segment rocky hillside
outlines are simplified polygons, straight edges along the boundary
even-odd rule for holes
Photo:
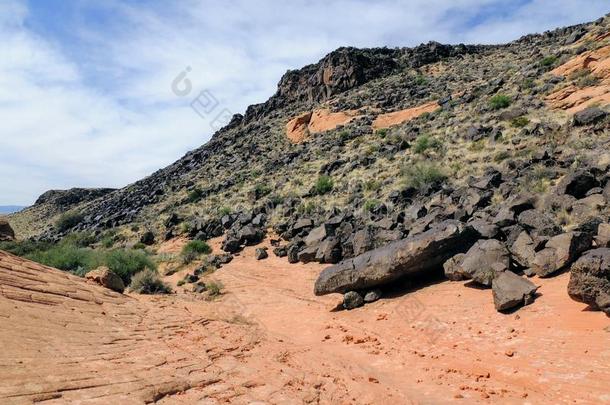
[[[260,241],[269,230],[277,236],[275,253],[292,261],[337,263],[398,241],[439,241],[433,232],[470,234],[451,254],[475,250],[455,259],[445,269],[451,278],[476,278],[490,286],[495,274],[510,267],[545,276],[561,270],[591,247],[609,244],[605,233],[609,216],[610,182],[607,173],[610,162],[608,105],[610,101],[610,16],[594,22],[524,37],[508,44],[495,46],[444,45],[433,42],[409,49],[337,49],[315,64],[284,74],[276,93],[267,102],[249,107],[244,115],[235,115],[230,124],[215,134],[211,141],[169,166],[123,189],[88,192],[83,198],[45,193],[33,208],[9,217],[18,236],[57,240],[69,233],[88,231],[100,236],[121,234],[120,243],[153,243],[180,235],[203,240],[225,235],[224,250],[230,254]],[[380,282],[320,288],[320,293],[375,287]],[[475,274],[482,260],[496,266],[482,275]],[[67,211],[73,220],[56,223]],[[480,257],[495,251],[493,258]],[[396,279],[396,273],[382,280]]]

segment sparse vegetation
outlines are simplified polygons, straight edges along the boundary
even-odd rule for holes
[[[494,161],[497,163],[499,163],[509,158],[510,156],[510,152],[506,151],[499,151],[501,152],[497,152],[494,156]]]
[[[219,281],[212,281],[208,283],[206,283],[206,288],[209,297],[213,298],[217,297],[221,295],[224,288],[224,285]]]
[[[171,288],[161,280],[160,276],[156,271],[149,269],[142,270],[133,276],[129,287],[131,291],[141,294],[168,294],[172,292]]]
[[[430,162],[420,162],[408,167],[404,170],[403,175],[408,186],[414,187],[418,189],[422,189],[432,184],[437,183],[444,182],[448,176],[435,164]]]
[[[497,110],[507,108],[511,103],[511,99],[509,96],[502,94],[497,94],[490,99],[490,105],[492,109]]]
[[[370,199],[372,200],[367,200],[364,205],[363,208],[365,211],[370,212],[372,211],[380,205],[381,205],[381,201],[374,199]]]
[[[197,202],[202,199],[204,195],[203,191],[199,188],[194,188],[194,189],[190,191],[187,197],[187,201],[190,203],[194,203]]]
[[[528,125],[530,121],[527,117],[523,116],[519,117],[518,117],[511,120],[511,125],[516,128],[522,128]]]
[[[416,140],[413,149],[413,153],[421,154],[425,152],[430,149],[439,149],[442,144],[437,140],[433,138],[428,135],[420,135]]]
[[[386,128],[381,128],[376,131],[376,135],[383,138],[388,134],[388,129]]]
[[[55,225],[56,229],[60,232],[64,232],[75,227],[81,223],[84,219],[83,215],[79,212],[74,211],[70,211],[61,215],[57,221]]]
[[[550,55],[545,57],[540,61],[540,65],[544,67],[549,67],[554,66],[558,59],[557,57],[553,55]]]
[[[317,180],[314,187],[315,191],[318,195],[323,195],[328,193],[333,190],[334,184],[333,179],[326,175],[321,175]]]
[[[212,251],[211,247],[204,241],[194,240],[187,243],[183,248],[181,254],[182,262],[185,264],[189,264],[198,258],[203,254],[210,254]]]

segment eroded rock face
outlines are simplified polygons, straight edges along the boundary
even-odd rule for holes
[[[15,234],[13,230],[8,221],[2,218],[0,218],[0,241],[11,241],[15,239]]]
[[[123,293],[125,289],[125,286],[122,279],[117,275],[106,267],[100,267],[87,273],[85,276],[86,279],[93,281],[102,286],[111,290],[121,293]]]
[[[495,307],[497,311],[504,311],[533,302],[537,288],[532,282],[508,270],[497,275],[493,280],[492,285],[492,289]]]
[[[572,265],[568,287],[568,293],[572,299],[590,305],[591,307],[599,309],[610,315],[610,248],[599,248],[586,253]]]
[[[170,305],[163,308],[126,296],[87,282],[81,278],[16,257],[0,251],[0,341],[3,349],[0,354],[3,377],[0,381],[0,404],[26,404],[39,402],[120,404],[125,403],[153,403],[167,395],[202,385],[209,377],[206,368],[209,362],[204,350],[196,354],[185,348],[191,342],[208,334],[204,319],[183,310],[174,310]]]
[[[349,291],[367,289],[386,284],[407,275],[416,275],[441,269],[444,262],[458,253],[462,252],[473,244],[479,234],[471,228],[457,221],[446,221],[428,231],[416,236],[393,242],[383,247],[368,252],[325,269],[316,281],[314,290],[316,295],[323,295],[331,293],[344,293]]]

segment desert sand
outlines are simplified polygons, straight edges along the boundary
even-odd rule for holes
[[[509,404],[571,403],[590,404],[610,403],[610,318],[570,299],[566,292],[569,273],[549,279],[534,279],[541,294],[535,303],[509,315],[495,312],[490,291],[470,287],[461,282],[430,282],[398,289],[377,302],[352,311],[340,310],[341,296],[314,297],[312,285],[323,265],[315,264],[290,264],[272,254],[264,261],[254,259],[254,248],[246,248],[238,257],[208,277],[224,284],[224,294],[211,302],[178,286],[176,295],[155,297],[117,294],[73,276],[5,254],[0,255],[0,332],[4,350],[0,356],[0,403],[16,404],[40,401],[45,404],[81,403],[86,404],[130,403],[243,404],[382,404],[504,403]],[[161,247],[166,252],[180,249],[179,241]],[[183,276],[186,270],[165,279],[173,283]]]

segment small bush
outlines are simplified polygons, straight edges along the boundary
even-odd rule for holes
[[[168,294],[172,292],[171,288],[161,280],[157,272],[153,270],[147,269],[136,273],[132,278],[130,285],[130,291],[142,294]]]
[[[386,128],[381,128],[376,131],[376,135],[383,138],[388,134],[388,129]]]
[[[557,62],[558,58],[557,57],[553,55],[550,55],[545,57],[540,61],[540,65],[544,67],[550,67],[554,65]]]
[[[408,185],[421,190],[422,189],[429,185],[445,181],[447,177],[439,167],[432,163],[426,162],[422,162],[409,167],[404,172],[405,179]]]
[[[271,193],[272,189],[269,185],[260,183],[256,185],[254,189],[255,193],[257,199],[265,196]]]
[[[376,208],[381,204],[381,201],[373,199],[371,200],[367,200],[364,205],[363,207],[365,211],[370,212],[374,210]]]
[[[375,180],[369,180],[364,183],[364,189],[367,191],[377,191],[381,188],[382,184],[379,181]]]
[[[231,208],[226,206],[223,206],[218,209],[219,214],[222,216],[226,215],[230,215],[232,212]]]
[[[194,189],[190,191],[187,197],[187,201],[190,203],[194,203],[197,202],[202,199],[204,195],[203,191],[199,188],[194,188]]]
[[[213,282],[206,283],[206,288],[210,297],[216,297],[221,295],[224,288],[224,286],[221,282],[217,281],[211,281]]]
[[[327,175],[323,175],[318,178],[318,179],[315,184],[314,189],[315,187],[315,192],[319,195],[323,195],[333,190],[334,184],[333,180]]]
[[[414,153],[420,154],[424,153],[427,149],[436,149],[440,148],[441,144],[439,141],[433,138],[428,135],[420,135],[416,140],[413,149]]]
[[[501,94],[497,94],[490,99],[490,105],[492,109],[497,110],[507,108],[511,103],[511,98],[505,95]]]
[[[509,158],[510,157],[510,153],[507,151],[501,151],[497,153],[496,153],[494,157],[494,161],[497,163],[499,163]]]
[[[81,223],[84,217],[81,213],[73,211],[64,213],[60,216],[55,225],[56,229],[60,232],[64,232],[75,227]]]
[[[147,268],[152,270],[156,270],[156,265],[143,251],[134,251],[118,249],[108,252],[104,260],[107,267],[121,277],[125,284],[128,285],[131,281],[132,276],[142,271]]]
[[[210,254],[212,251],[211,247],[207,243],[203,241],[198,240],[194,240],[189,242],[184,246],[182,250],[182,254],[194,253],[197,254]]]
[[[424,85],[428,83],[428,78],[423,75],[420,74],[415,77],[415,84],[418,85]]]
[[[515,118],[511,121],[511,125],[514,127],[518,128],[522,128],[528,125],[530,121],[527,117],[521,116],[523,117],[519,117]]]
[[[140,241],[133,246],[133,249],[138,250],[144,250],[146,249],[146,245]]]

